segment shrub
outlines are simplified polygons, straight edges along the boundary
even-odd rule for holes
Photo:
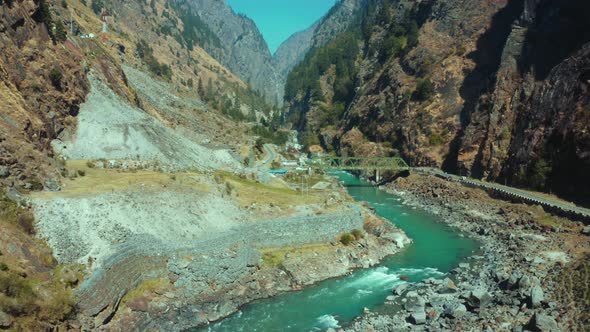
[[[434,146],[442,145],[444,143],[444,139],[442,135],[439,133],[432,133],[429,137],[429,145]]]
[[[348,233],[345,233],[340,236],[340,242],[344,245],[348,245],[354,241],[355,239],[355,238],[352,234]]]
[[[0,271],[6,271],[8,270],[8,266],[6,264],[2,263],[0,263]]]
[[[418,81],[416,88],[414,92],[414,99],[418,100],[419,101],[425,101],[429,99],[433,96],[434,92],[434,85],[431,81],[430,79],[426,78],[427,79],[422,79]]]
[[[545,159],[541,158],[536,160],[531,168],[528,179],[530,184],[533,188],[541,190],[545,188],[548,180],[552,171],[551,166]]]
[[[67,2],[65,1],[67,0],[63,0],[61,1],[61,5],[63,8],[67,8],[68,6]]]
[[[55,41],[65,41],[67,38],[67,31],[61,20],[57,20],[55,23],[55,27],[54,38]]]
[[[364,235],[362,231],[358,229],[353,229],[351,233],[354,237],[356,240],[360,240],[360,239],[364,238]]]
[[[77,170],[77,174],[82,177],[86,175],[86,172],[83,170]]]
[[[95,163],[92,161],[87,161],[86,164],[87,167],[90,168],[95,168]]]
[[[56,89],[60,90],[61,88],[61,84],[63,77],[63,75],[60,69],[56,67],[55,67],[50,70],[49,74],[49,78],[51,82],[51,83]]]
[[[27,233],[31,235],[35,234],[34,221],[34,217],[32,213],[28,211],[27,211],[20,213],[17,218],[17,222],[20,227]]]
[[[40,191],[44,188],[42,184],[38,181],[32,180],[34,181],[30,181],[31,186],[31,190],[36,191]]]

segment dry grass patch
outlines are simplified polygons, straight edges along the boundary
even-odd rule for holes
[[[157,278],[155,279],[148,279],[143,281],[136,287],[130,291],[125,294],[121,301],[121,304],[124,305],[136,298],[160,291],[162,292],[170,286],[170,281],[166,278]]]
[[[41,192],[32,194],[33,197],[42,198],[59,196],[62,197],[73,197],[82,196],[88,194],[96,194],[115,191],[135,190],[150,191],[159,191],[163,188],[168,188],[182,190],[195,190],[208,192],[211,189],[202,180],[203,175],[195,172],[168,174],[156,171],[138,170],[102,169],[90,167],[90,164],[85,160],[67,161],[66,167],[69,173],[84,174],[84,176],[64,179],[62,185],[62,191],[58,192]]]
[[[319,195],[312,193],[302,195],[300,192],[293,190],[282,184],[270,182],[269,185],[255,182],[247,179],[243,179],[230,173],[218,172],[216,176],[230,184],[237,200],[242,206],[249,206],[253,204],[272,204],[284,208],[300,205],[315,204],[323,202],[324,198]]]
[[[286,259],[288,254],[290,258],[296,258],[319,253],[331,251],[335,250],[335,247],[327,243],[322,243],[318,244],[309,244],[300,246],[286,247],[277,247],[263,248],[260,250],[262,254],[262,265],[267,267],[280,268]]]

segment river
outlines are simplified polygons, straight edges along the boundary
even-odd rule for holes
[[[336,328],[345,325],[361,314],[364,307],[379,310],[388,295],[392,295],[392,288],[405,281],[400,280],[401,275],[408,277],[408,282],[416,282],[430,277],[441,278],[477,249],[477,244],[474,240],[459,236],[457,232],[424,211],[403,204],[403,198],[386,193],[347,173],[334,173],[357,201],[367,201],[379,215],[387,219],[406,232],[415,242],[398,254],[384,260],[381,264],[369,269],[357,270],[348,276],[324,281],[301,291],[285,293],[272,298],[257,301],[244,307],[240,312],[206,328],[202,331],[225,331],[229,332],[246,331],[323,331],[330,327]]]

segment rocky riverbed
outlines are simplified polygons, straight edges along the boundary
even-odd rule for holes
[[[590,247],[590,237],[584,234],[584,228],[581,223],[549,215],[539,207],[516,204],[492,199],[484,191],[464,187],[458,183],[444,180],[431,176],[413,175],[408,178],[400,178],[382,188],[403,197],[406,204],[421,207],[438,216],[440,220],[456,228],[461,234],[478,239],[481,244],[482,253],[461,264],[441,280],[430,279],[418,284],[404,284],[394,289],[386,304],[376,312],[367,311],[342,331],[456,330],[472,331],[568,331],[589,329],[588,315],[583,315],[584,299],[573,293],[572,286],[564,287],[564,270],[571,264],[584,260]]]

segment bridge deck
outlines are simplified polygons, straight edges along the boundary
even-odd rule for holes
[[[406,162],[401,157],[391,157],[387,158],[383,157],[368,158],[356,157],[324,157],[318,158],[311,159],[307,165],[313,169],[326,170],[359,170],[372,171],[379,170],[383,171],[390,170],[394,171],[409,170],[410,168]]]

